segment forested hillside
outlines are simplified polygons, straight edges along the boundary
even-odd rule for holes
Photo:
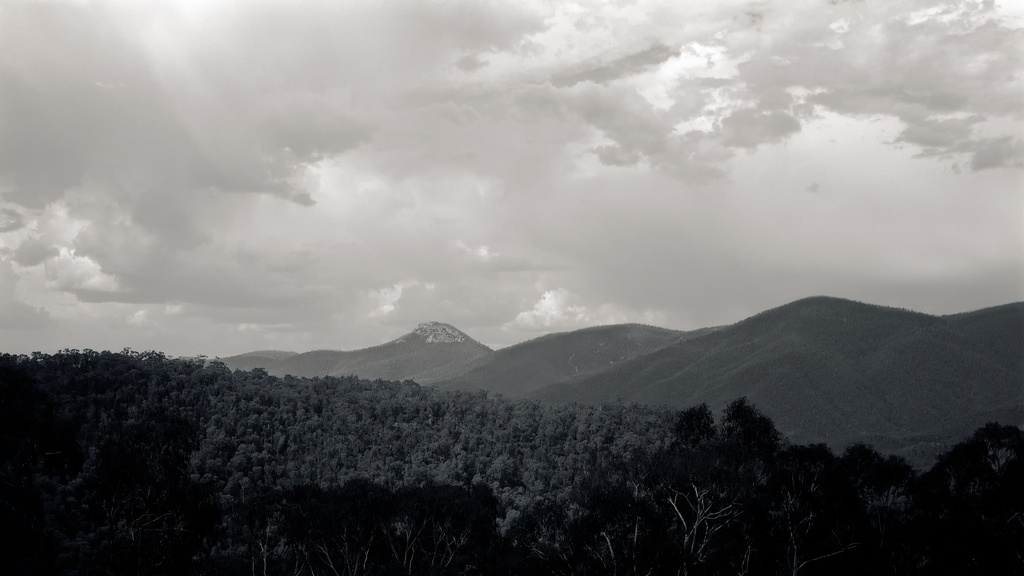
[[[710,330],[683,332],[636,324],[623,324],[588,328],[569,332],[550,334],[499,350],[475,363],[467,372],[433,384],[444,389],[483,390],[499,393],[510,398],[524,397],[550,384],[577,377],[593,374],[622,362],[639,358],[677,341],[695,337]]]
[[[739,395],[749,397],[794,441],[828,442],[837,448],[851,441],[881,438],[896,445],[946,439],[968,433],[997,413],[1015,424],[1024,424],[1024,304],[1020,303],[959,315],[942,317],[818,296],[773,309],[694,339],[682,341],[602,371],[542,388],[533,397],[541,401],[599,403],[623,401],[682,408],[704,402],[719,410]]]
[[[170,359],[158,353],[66,351],[51,355],[0,356],[0,555],[9,574],[862,574],[1021,573],[1024,569],[1024,438],[1019,428],[990,423],[942,455],[931,470],[919,473],[902,460],[857,444],[836,455],[826,445],[792,445],[747,399],[733,399],[717,417],[704,405],[682,411],[639,406],[551,406],[491,398],[485,393],[446,392],[408,382],[367,381],[354,378],[280,379],[261,370],[237,371],[198,359]]]

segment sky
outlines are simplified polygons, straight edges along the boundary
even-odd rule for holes
[[[941,315],[1024,300],[1024,4],[1015,0],[499,1],[187,1],[162,3],[0,0],[0,352],[25,353],[69,348],[159,350],[171,355],[226,356],[252,350],[356,349],[390,341],[428,320],[447,322],[496,349],[551,332],[635,321],[682,330],[726,324],[803,297],[827,295]]]

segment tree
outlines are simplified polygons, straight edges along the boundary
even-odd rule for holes
[[[582,560],[581,564],[597,574],[636,575],[657,573],[665,568],[673,555],[670,542],[665,538],[669,528],[669,519],[661,514],[650,493],[636,493],[632,487],[620,483],[611,485],[596,481],[581,494],[583,512],[573,523],[571,529],[575,538],[578,556]]]
[[[706,402],[687,409],[680,413],[675,425],[675,441],[681,446],[695,448],[714,439],[716,435],[714,417]]]
[[[744,511],[743,498],[748,478],[740,476],[738,467],[723,463],[721,441],[699,443],[678,442],[655,459],[661,464],[652,479],[656,501],[669,524],[667,535],[682,574],[712,573],[724,567],[726,558],[744,554],[742,538],[735,531]],[[713,432],[709,434],[705,430],[701,435],[706,438],[717,437]]]
[[[308,570],[311,574],[352,575],[387,573],[395,569],[388,556],[388,551],[384,543],[396,503],[393,492],[366,480],[351,480],[342,486],[323,489],[316,486],[306,485],[296,487],[285,494],[283,518],[281,530],[295,558],[297,572]]]
[[[913,509],[913,487],[917,477],[912,467],[899,456],[884,456],[872,447],[861,442],[847,447],[840,459],[839,474],[848,481],[858,500],[860,511],[859,517],[862,546],[855,554],[857,560],[856,569],[858,573],[879,573],[906,574],[912,571],[917,558],[912,543],[914,539],[909,526]],[[847,566],[851,566],[853,562],[846,561]]]
[[[939,457],[935,465],[922,478],[917,491],[921,512],[914,527],[922,539],[921,546],[924,554],[922,574],[972,574],[989,573],[1024,574],[1024,457],[1024,433],[1017,427],[989,423]]]
[[[776,535],[783,550],[783,564],[788,574],[797,576],[813,566],[828,573],[835,569],[820,566],[827,560],[832,560],[860,546],[848,521],[856,508],[848,497],[841,476],[837,474],[837,460],[825,444],[790,446],[781,453],[772,482],[772,493],[775,498],[772,514],[776,528]]]
[[[283,490],[277,489],[259,488],[243,502],[237,503],[231,515],[225,517],[226,522],[225,531],[232,530],[241,534],[224,534],[227,538],[231,538],[242,543],[239,550],[233,550],[247,566],[253,576],[266,576],[279,573],[278,567],[284,562],[287,550],[283,526],[284,522],[286,496]]]
[[[522,573],[543,573],[561,576],[568,576],[574,574],[581,561],[577,556],[579,535],[575,528],[575,519],[571,508],[546,496],[534,500],[521,511],[508,530],[507,537],[512,547],[519,552],[519,557],[525,557]]]
[[[496,536],[497,502],[488,488],[479,484],[467,487],[426,484],[419,487],[401,488],[396,493],[392,514],[388,520],[385,540],[394,560],[405,574],[463,574],[468,571],[480,573],[488,564]]]
[[[767,462],[773,458],[783,445],[782,436],[775,427],[773,422],[756,408],[746,397],[741,397],[730,403],[724,410],[719,426],[719,435],[734,451],[739,452],[735,456],[743,460]]]
[[[58,457],[65,463],[80,461],[80,453],[75,457],[71,453],[77,451],[77,446],[56,431],[50,399],[38,389],[22,358],[3,354],[0,358],[0,552],[5,568],[13,573],[46,573],[56,569],[53,565],[55,542],[46,523],[43,495],[39,485],[48,463]],[[68,469],[62,465],[61,472],[68,473]]]
[[[91,543],[92,552],[86,561],[91,565],[102,566],[115,574],[180,574],[191,570],[195,562],[201,561],[220,515],[209,490],[192,482],[189,473],[189,459],[198,446],[199,436],[195,426],[167,412],[151,410],[142,413],[140,419],[123,423],[112,421],[106,431],[107,437],[97,449],[95,458],[83,472],[78,491],[79,499],[83,504],[86,522],[80,526],[82,537]]]

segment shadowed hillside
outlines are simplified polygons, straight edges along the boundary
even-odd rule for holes
[[[1024,400],[1021,354],[1024,331],[1024,304],[1014,304],[970,313],[941,317],[818,296],[788,304],[695,339],[681,341],[591,375],[569,379],[538,391],[533,397],[545,401],[599,403],[622,401],[683,407],[705,402],[718,409],[737,396],[748,396],[794,441],[826,441],[836,445],[868,437],[945,439],[985,422],[986,414],[1019,419]]]
[[[638,324],[625,324],[588,328],[571,332],[551,334],[499,350],[492,355],[477,362],[468,372],[451,380],[435,383],[443,389],[485,390],[500,393],[511,398],[523,397],[551,383],[595,373],[625,361],[643,356],[679,340],[694,337],[710,330],[682,332]]]

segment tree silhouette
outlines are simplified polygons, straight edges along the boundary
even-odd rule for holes
[[[989,423],[941,456],[933,468],[923,477],[919,490],[919,507],[921,511],[916,526],[924,553],[922,574],[968,574],[991,573],[1024,574],[1024,481],[1024,433],[1017,427]]]

